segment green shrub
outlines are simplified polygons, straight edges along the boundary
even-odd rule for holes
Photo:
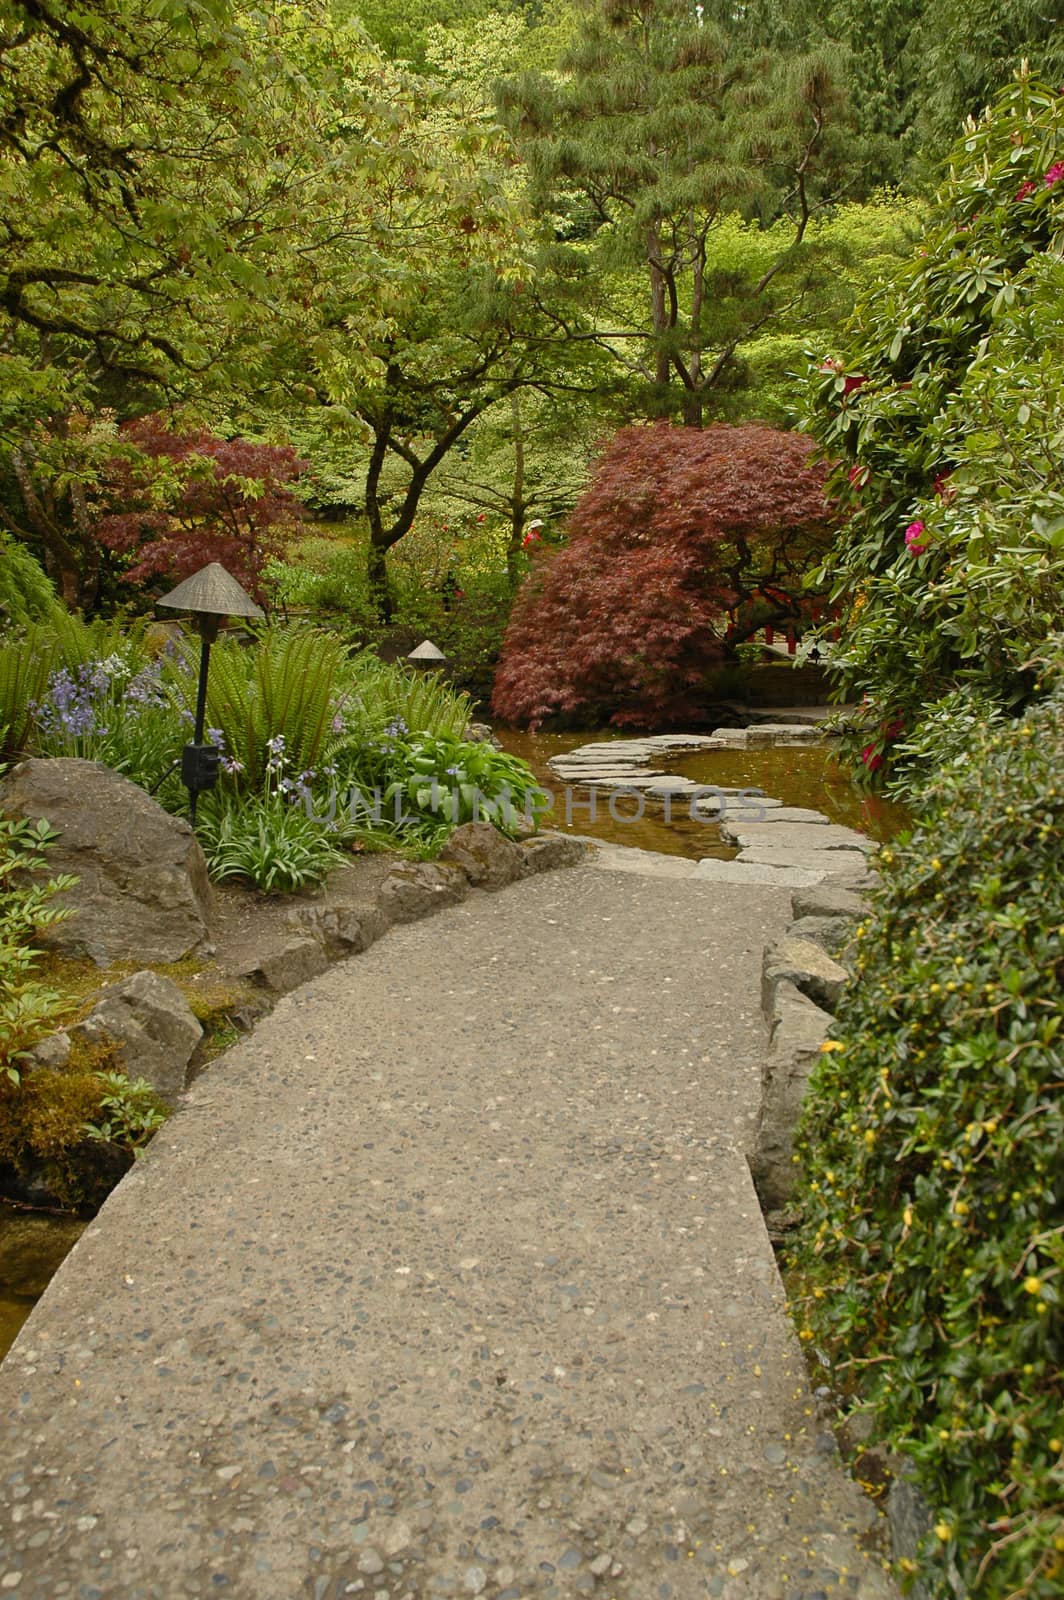
[[[522,819],[535,820],[534,806],[544,794],[527,764],[485,742],[465,742],[449,736],[419,736],[398,740],[387,755],[387,768],[392,780],[382,796],[386,807],[397,800],[415,816],[456,826],[472,821],[492,822],[501,832],[511,833]]]
[[[922,1574],[936,1596],[952,1594],[946,1570],[952,1561],[973,1598],[1050,1600],[1064,1590],[1064,1028],[1060,1004],[1064,983],[1064,686],[1017,718],[970,729],[968,756],[955,759],[924,787],[922,826],[880,853],[882,880],[858,942],[855,973],[808,1095],[799,1145],[804,1168],[803,1223],[795,1258],[806,1340],[817,1342],[860,1408],[870,1410],[880,1434],[913,1460],[936,1524],[922,1552]]]
[[[864,706],[857,746],[867,774],[917,776],[920,764],[903,747],[911,738],[933,757],[933,740],[919,725],[947,696],[960,695],[1016,715],[1037,693],[1027,661],[1064,622],[1064,465],[1060,419],[1064,404],[1064,267],[1059,256],[1064,220],[1064,101],[1055,90],[1023,76],[958,143],[930,225],[912,257],[860,303],[837,355],[819,361],[812,383],[812,430],[838,465],[829,485],[850,516],[817,581],[831,581],[844,628],[830,663],[845,697]]]
[[[143,1078],[129,1079],[122,1071],[98,1072],[96,1076],[101,1091],[98,1120],[85,1123],[81,1130],[88,1139],[114,1145],[137,1158],[141,1155],[155,1133],[166,1120],[167,1110],[150,1083]]]

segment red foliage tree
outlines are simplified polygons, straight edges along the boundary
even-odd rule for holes
[[[830,547],[834,518],[823,491],[824,470],[811,463],[812,439],[759,425],[715,426],[701,432],[665,424],[626,427],[617,434],[600,459],[592,484],[569,519],[569,542],[559,553],[538,555],[507,628],[492,706],[506,720],[535,727],[557,714],[638,727],[703,721],[709,711],[703,685],[743,641],[767,623],[801,620],[810,604],[801,587],[802,576]]]
[[[124,448],[109,462],[99,488],[98,538],[112,551],[132,558],[124,577],[139,584],[158,578],[174,584],[212,561],[220,562],[260,602],[264,600],[263,571],[269,559],[282,554],[286,540],[301,524],[301,507],[290,487],[307,467],[294,450],[237,439],[224,440],[204,431],[173,433],[160,416],[149,416],[124,425],[119,433]]]

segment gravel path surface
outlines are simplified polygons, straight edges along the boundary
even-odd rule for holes
[[[218,1595],[250,1600],[433,1600],[438,1597],[781,1600],[889,1600],[895,1591],[862,1546],[876,1517],[840,1469],[816,1417],[742,1152],[757,1108],[760,950],[789,920],[785,891],[646,877],[588,866],[543,876],[404,928],[286,998],[251,1037],[209,1071],[67,1260],[0,1371],[6,1457],[0,1506],[0,1594],[24,1600],[151,1600]]]

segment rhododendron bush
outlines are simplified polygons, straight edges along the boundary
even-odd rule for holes
[[[538,552],[507,632],[492,704],[498,716],[535,727],[553,715],[634,726],[700,722],[713,713],[707,681],[741,642],[767,623],[800,622],[810,605],[801,580],[823,556],[831,541],[831,510],[823,492],[824,469],[811,465],[812,440],[759,425],[717,426],[701,431],[663,424],[625,427],[610,443],[568,525],[569,543],[558,552]]]
[[[838,464],[830,488],[850,515],[823,574],[844,614],[842,642],[833,659],[844,699],[863,704],[864,716],[854,744],[864,771],[891,778],[897,793],[912,794],[920,773],[963,745],[969,712],[978,707],[1014,716],[1042,692],[1040,674],[1030,664],[1064,620],[1064,382],[1064,271],[1059,250],[1064,228],[1064,97],[1023,76],[958,144],[930,226],[910,261],[857,308],[842,352],[818,361],[813,380],[813,430]]]

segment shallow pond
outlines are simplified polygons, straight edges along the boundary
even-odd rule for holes
[[[820,810],[833,821],[856,828],[878,840],[890,839],[912,822],[906,809],[862,792],[833,758],[830,745],[813,746],[781,746],[757,750],[711,750],[668,755],[653,764],[673,774],[723,788],[755,788],[788,804]],[[609,791],[598,791],[593,818],[590,811],[590,792],[586,786],[565,785],[546,765],[551,758],[592,742],[632,737],[621,733],[530,733],[499,727],[496,735],[507,751],[527,761],[543,785],[555,796],[555,809],[548,825],[615,843],[689,858],[734,856],[735,851],[722,843],[716,823],[690,820],[686,803],[674,802],[671,821],[666,821],[663,807],[648,800],[642,817],[633,817],[639,803],[632,797],[617,798],[611,813]]]
[[[23,1212],[0,1204],[0,1359],[7,1352],[33,1307],[64,1258],[87,1225],[84,1219]]]

